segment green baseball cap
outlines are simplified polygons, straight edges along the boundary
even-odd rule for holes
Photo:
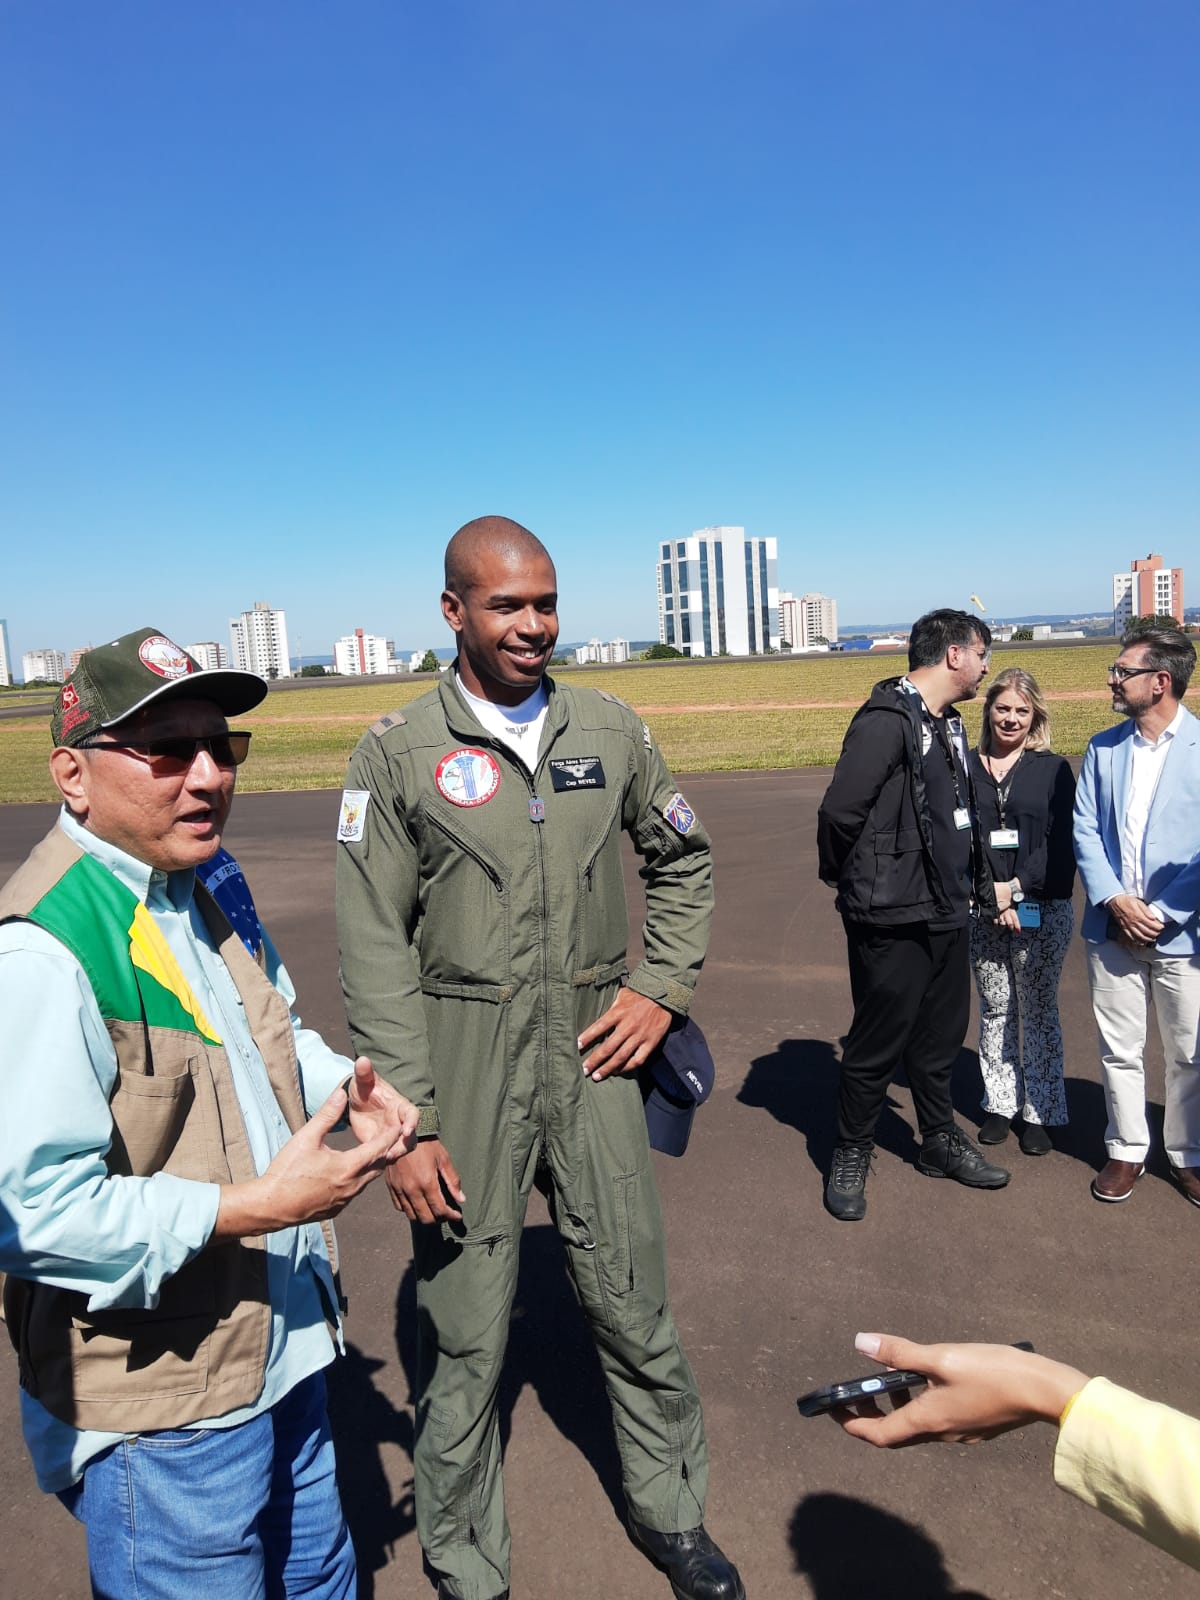
[[[238,715],[258,705],[268,693],[268,684],[256,674],[239,670],[204,670],[188,653],[155,628],[146,627],[86,651],[59,691],[50,728],[55,746],[82,746],[99,730],[113,726],[154,701],[171,696],[212,701],[225,715]]]

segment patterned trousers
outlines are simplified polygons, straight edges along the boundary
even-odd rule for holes
[[[1014,933],[985,920],[973,919],[971,926],[971,958],[980,1004],[979,1054],[984,1086],[984,1111],[1012,1118],[1019,1111],[1027,1123],[1062,1126],[1068,1119],[1063,1070],[1063,1044],[1057,998],[1060,974],[1073,932],[1074,916],[1071,900],[1050,900],[1041,903],[1041,927]]]

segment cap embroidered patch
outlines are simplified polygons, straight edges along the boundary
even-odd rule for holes
[[[475,807],[491,800],[499,788],[501,773],[497,762],[489,752],[473,748],[461,748],[442,758],[437,767],[435,775],[436,786],[443,797],[459,807]]]
[[[643,722],[642,726],[643,742],[646,749],[652,749],[652,737],[647,723]]]
[[[341,842],[360,842],[364,837],[366,817],[370,798],[369,791],[343,791],[336,838]]]
[[[189,675],[195,668],[192,660],[185,651],[164,636],[156,635],[143,640],[138,649],[139,658],[148,669],[163,678],[176,679]]]
[[[694,810],[690,807],[681,793],[675,792],[662,810],[663,816],[679,834],[686,836],[695,827],[697,819]]]

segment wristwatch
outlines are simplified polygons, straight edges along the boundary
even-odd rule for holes
[[[1024,891],[1020,887],[1019,880],[1013,878],[1010,885],[1010,893],[1012,904],[1020,904],[1024,901],[1025,897]]]

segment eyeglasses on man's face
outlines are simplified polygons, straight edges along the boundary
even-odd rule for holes
[[[1139,667],[1135,668],[1121,665],[1120,663],[1114,663],[1107,668],[1107,677],[1122,683],[1135,676],[1156,673],[1163,669],[1151,667]]]
[[[233,768],[241,765],[247,757],[251,735],[250,731],[230,731],[225,733],[205,736],[181,736],[142,741],[89,741],[79,745],[81,749],[120,751],[142,759],[155,776],[180,776],[190,769],[201,747],[206,749],[217,767]]]

